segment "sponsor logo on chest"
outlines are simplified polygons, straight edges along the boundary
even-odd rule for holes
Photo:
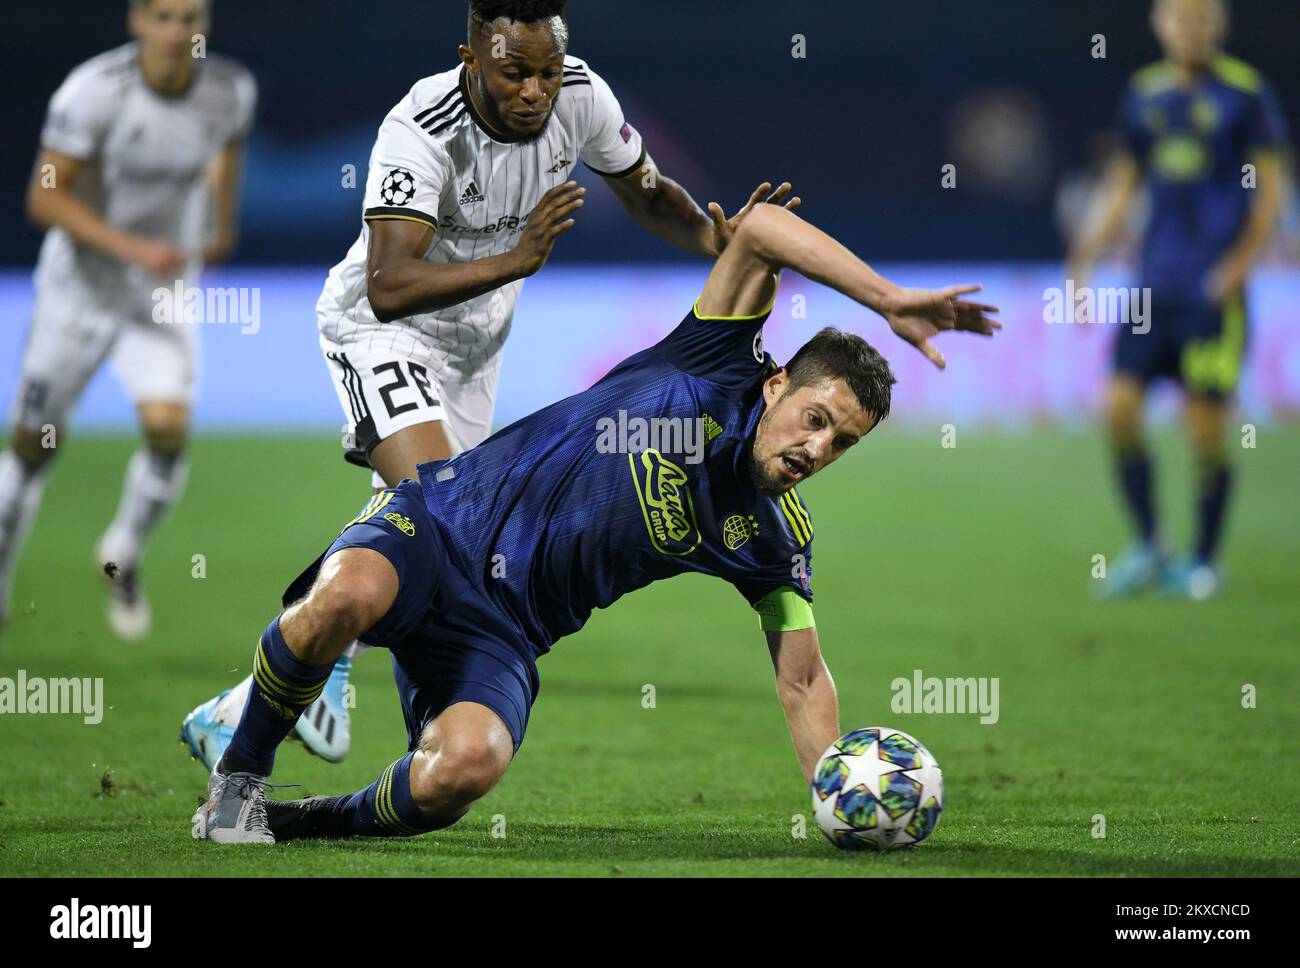
[[[666,458],[657,450],[649,449],[641,453],[628,455],[633,481],[652,545],[661,554],[674,557],[689,555],[699,546],[701,539],[689,486],[689,478],[685,470]]]

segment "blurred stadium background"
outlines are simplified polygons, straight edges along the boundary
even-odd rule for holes
[[[759,180],[790,179],[806,200],[804,214],[884,271],[915,286],[977,279],[1003,308],[1007,331],[995,346],[946,337],[950,371],[940,376],[849,303],[820,288],[788,279],[767,340],[778,359],[792,351],[816,325],[853,327],[881,345],[900,373],[897,421],[930,425],[934,419],[1016,426],[1088,420],[1094,412],[1113,329],[1044,325],[1042,289],[1060,284],[1062,243],[1109,148],[1108,131],[1124,80],[1157,56],[1144,3],[1122,0],[1051,4],[1022,0],[969,4],[930,1],[906,6],[839,2],[710,4],[663,0],[635,14],[586,0],[573,0],[571,49],[607,78],[663,168],[703,200],[717,199],[731,210]],[[362,189],[343,188],[344,166],[355,165],[362,181],[378,122],[417,78],[452,67],[465,29],[460,2],[318,0],[309,5],[215,0],[211,49],[246,62],[262,85],[258,124],[250,145],[240,249],[234,264],[211,273],[209,285],[256,287],[261,299],[258,331],[206,325],[198,429],[333,430],[341,421],[316,345],[314,305],[326,271],[355,239]],[[592,382],[613,362],[671,328],[697,293],[707,268],[631,227],[611,194],[599,188],[543,273],[528,282],[507,347],[497,417],[502,424]],[[0,163],[6,231],[0,241],[0,400],[12,400],[31,304],[31,272],[41,236],[22,216],[22,198],[48,97],[73,65],[124,39],[124,1],[75,5],[22,4],[10,11],[4,60],[23,77],[0,88],[9,134]],[[1292,197],[1286,224],[1251,292],[1256,328],[1242,393],[1242,412],[1264,422],[1300,411],[1300,209]],[[1237,0],[1230,50],[1259,68],[1278,89],[1294,135],[1300,128],[1299,5]],[[107,370],[89,388],[74,429],[120,430],[132,425],[130,406]],[[789,295],[807,296],[807,319],[791,319]],[[22,37],[59,37],[36,58]],[[940,168],[957,165],[957,188],[942,189]],[[791,57],[792,35],[807,36],[807,59]],[[1106,59],[1090,56],[1096,33],[1106,36]]]

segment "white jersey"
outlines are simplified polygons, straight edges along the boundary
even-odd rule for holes
[[[185,277],[198,273],[209,219],[206,175],[210,164],[229,143],[246,137],[252,125],[257,89],[251,74],[235,61],[213,55],[195,62],[194,80],[186,93],[172,97],[155,92],[145,81],[138,63],[138,45],[130,43],[96,57],[75,68],[52,97],[41,137],[42,147],[87,163],[73,191],[112,226],[130,233],[169,242],[194,256]],[[158,280],[139,269],[75,242],[64,230],[55,227],[46,234],[36,270],[37,293],[65,292],[126,313],[150,308]]]
[[[463,263],[508,252],[516,246],[527,218],[547,191],[569,180],[578,160],[606,177],[623,177],[642,166],[645,154],[640,135],[625,121],[618,102],[608,85],[580,59],[565,58],[564,81],[544,135],[531,145],[509,141],[490,130],[471,102],[463,66],[419,81],[384,120],[370,160],[361,233],[343,261],[332,269],[317,307],[323,343],[328,347],[395,354],[422,364],[441,382],[467,382],[497,369],[522,283],[522,279],[452,307],[380,324],[367,298],[368,221],[405,218],[429,225],[436,233],[424,260],[441,264]]]

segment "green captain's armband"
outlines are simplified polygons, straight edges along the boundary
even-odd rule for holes
[[[766,632],[786,632],[816,627],[811,605],[791,587],[783,587],[774,590],[762,598],[754,607],[760,616],[760,628]]]

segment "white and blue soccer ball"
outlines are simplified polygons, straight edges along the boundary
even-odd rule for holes
[[[825,834],[835,846],[853,851],[868,848],[884,851],[919,844],[928,838],[938,825],[943,803],[943,779],[938,763],[926,747],[909,734],[887,727],[869,727],[851,731],[829,747],[820,759],[811,785],[814,817]]]

